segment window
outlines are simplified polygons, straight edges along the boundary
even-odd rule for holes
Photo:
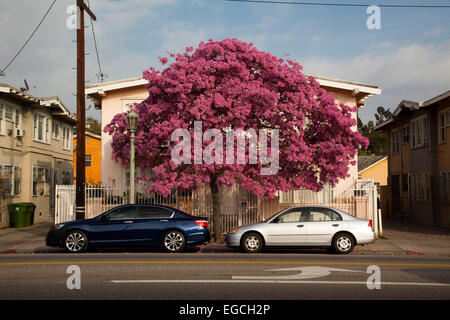
[[[428,144],[428,136],[427,117],[423,116],[419,118],[411,121],[411,147],[419,147],[424,146],[427,142]]]
[[[46,168],[33,166],[32,185],[32,195],[35,196],[43,196],[41,195],[48,196],[50,193],[50,168]]]
[[[403,143],[408,143],[410,139],[410,129],[409,125],[407,125],[402,128],[402,137]]]
[[[322,221],[341,221],[342,217],[337,213],[333,210],[325,208],[311,208],[309,221],[315,222]]]
[[[412,199],[416,201],[428,201],[429,199],[429,183],[428,174],[426,173],[416,173],[412,175],[411,180],[411,191]]]
[[[21,167],[13,164],[0,164],[0,193],[4,196],[19,196],[21,191]]]
[[[409,179],[408,174],[402,174],[402,192],[408,192],[409,188]]]
[[[394,154],[399,152],[399,130],[395,130],[391,132],[391,152]]]
[[[450,172],[441,172],[441,201],[446,202],[450,202]]]
[[[22,118],[21,109],[19,108],[9,106],[5,105],[0,105],[0,134],[5,135],[6,133],[6,121],[11,122],[13,123],[14,127],[14,136],[17,136],[19,132],[17,131],[20,130],[21,132],[22,126]]]
[[[53,121],[52,124],[52,135],[53,139],[58,140],[60,139],[60,127],[59,122],[55,121]]]
[[[63,146],[62,144],[63,149],[68,150],[70,150],[71,146],[71,128],[67,126],[63,126]]]
[[[110,220],[132,219],[134,219],[136,216],[136,207],[134,206],[129,206],[131,207],[126,207],[118,208],[108,213],[108,216]]]
[[[173,214],[173,212],[168,209],[156,207],[148,206],[143,206],[139,207],[139,217],[141,218],[156,219],[166,219],[170,218]]]
[[[445,143],[446,139],[446,127],[449,127],[450,125],[450,109],[449,109],[439,112],[438,120],[439,136],[439,143]]]
[[[34,113],[34,131],[33,140],[40,142],[47,143],[49,143],[49,117],[43,114],[39,113]]]
[[[288,212],[278,217],[272,222],[276,223],[283,223],[298,222],[302,222],[306,221],[307,214],[307,210],[303,208],[296,208],[292,209]]]
[[[397,174],[393,175],[391,175],[392,194],[393,197],[396,198],[400,196],[400,176]]]
[[[11,121],[13,120],[13,108],[9,106],[5,106],[5,119]]]
[[[21,135],[22,123],[22,116],[21,109],[17,108],[15,108],[14,111],[14,135],[16,136]]]
[[[63,170],[61,173],[61,184],[66,185],[70,185],[72,184],[72,180],[71,175],[72,177],[71,171],[67,171]]]
[[[6,125],[4,114],[5,110],[5,106],[4,105],[0,105],[0,133],[1,135],[5,135],[5,131]]]
[[[85,157],[85,167],[91,167],[92,161],[92,155],[90,154],[86,154]]]

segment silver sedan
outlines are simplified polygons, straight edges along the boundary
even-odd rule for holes
[[[292,207],[281,211],[270,218],[260,223],[238,227],[232,232],[228,233],[225,239],[228,247],[240,247],[244,252],[253,253],[259,252],[263,247],[278,246],[291,246],[322,247],[330,249],[332,252],[340,254],[347,254],[351,252],[355,245],[373,243],[376,238],[375,234],[372,228],[372,220],[357,218],[343,211],[334,208],[321,206],[303,206],[301,207]]]

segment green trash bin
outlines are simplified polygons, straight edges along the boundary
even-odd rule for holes
[[[27,225],[27,214],[24,207],[19,203],[14,203],[16,204],[10,204],[9,206],[10,220],[10,227],[20,228],[28,226]]]
[[[33,224],[34,222],[34,212],[36,207],[34,203],[23,203],[19,204],[21,205],[26,214],[26,225],[29,226]]]
[[[34,221],[34,213],[36,206],[32,203],[16,203],[9,205],[10,221],[10,227],[20,228],[32,225]]]

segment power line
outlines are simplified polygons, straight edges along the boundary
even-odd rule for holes
[[[91,27],[94,43],[96,54],[99,71],[99,73],[95,75],[99,78],[100,83],[101,82],[103,82],[105,77],[107,77],[107,76],[102,70],[100,60],[98,48],[94,27],[93,19],[91,18],[90,17]],[[88,7],[90,7],[90,1],[88,0]]]
[[[283,1],[258,0],[257,0],[224,0],[222,1],[233,2],[251,3],[260,4],[276,4],[293,5],[316,6],[324,6],[345,7],[367,7],[371,5],[375,5],[376,4],[346,3],[331,3],[309,2]],[[375,6],[389,8],[450,8],[450,5],[412,5],[390,4],[379,4]]]
[[[13,62],[27,45],[32,38],[35,34],[43,22],[56,2],[56,0],[54,0],[46,12],[44,16],[41,20],[40,22],[34,30],[27,40],[21,48],[8,64],[6,66],[3,70],[0,70],[0,74],[5,75],[5,71]]]

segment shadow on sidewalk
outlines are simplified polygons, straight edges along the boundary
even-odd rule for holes
[[[426,238],[432,239],[438,237],[446,238],[446,237],[450,238],[450,229],[441,228],[425,226],[414,224],[409,222],[401,221],[392,218],[388,219],[383,217],[383,235],[390,240],[407,240],[428,239]]]

